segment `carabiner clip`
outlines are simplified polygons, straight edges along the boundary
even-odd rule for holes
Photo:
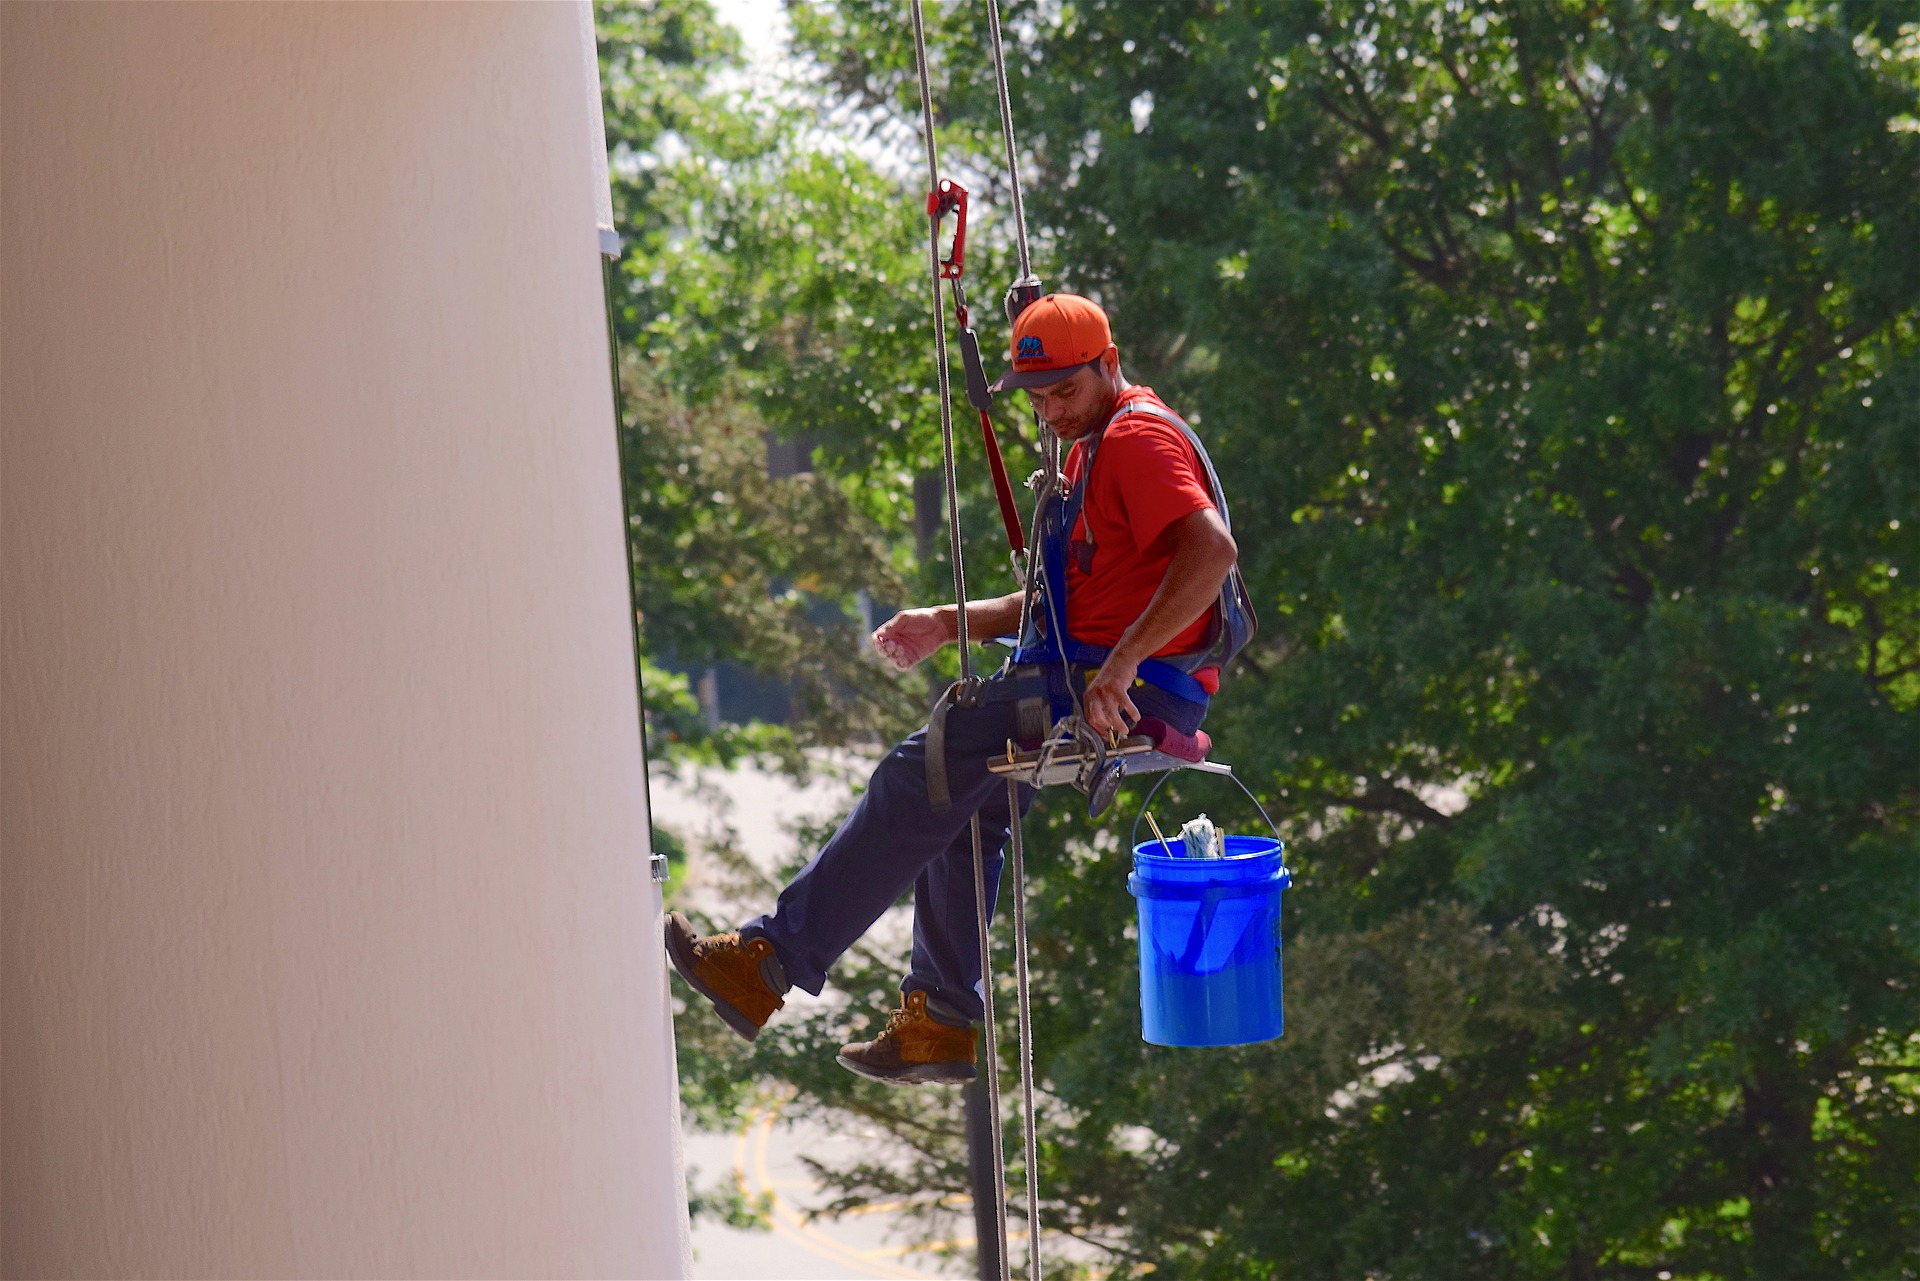
[[[929,193],[926,202],[926,212],[937,224],[949,212],[957,213],[956,228],[950,255],[940,260],[940,279],[959,281],[963,273],[968,194],[964,188],[950,179],[943,179],[935,191]]]

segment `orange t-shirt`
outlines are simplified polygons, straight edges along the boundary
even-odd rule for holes
[[[1091,539],[1094,548],[1090,572],[1084,572],[1073,554],[1067,555],[1067,629],[1079,642],[1111,648],[1146,609],[1171,563],[1172,549],[1161,536],[1177,521],[1197,511],[1214,507],[1205,467],[1183,433],[1173,423],[1146,413],[1128,413],[1108,424],[1101,439],[1080,518],[1068,535],[1069,543]],[[1211,612],[1210,605],[1155,657],[1193,652],[1204,643]],[[1069,486],[1078,479],[1086,454],[1084,442],[1075,442],[1062,469]],[[1123,394],[1121,402],[1142,400],[1166,407],[1150,389],[1136,385]],[[1206,667],[1193,675],[1210,693],[1218,690],[1218,669]]]

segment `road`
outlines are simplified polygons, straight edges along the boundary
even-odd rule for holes
[[[947,1255],[908,1252],[898,1208],[880,1205],[832,1220],[811,1217],[827,1199],[810,1179],[798,1155],[850,1160],[879,1136],[786,1119],[776,1107],[754,1113],[737,1134],[688,1133],[684,1142],[690,1177],[705,1189],[727,1174],[751,1203],[764,1194],[773,1206],[770,1230],[750,1231],[708,1221],[694,1224],[695,1277],[708,1279],[931,1278],[971,1276],[971,1237],[943,1243]],[[738,769],[656,774],[651,783],[655,823],[689,839],[690,863],[678,892],[682,901],[720,915],[748,915],[764,906],[727,903],[715,867],[704,865],[697,846],[704,841],[727,840],[767,871],[794,852],[793,823],[830,817],[845,806],[852,792],[848,778],[825,769],[804,789],[782,777],[747,765]],[[897,910],[878,923],[876,940],[906,956],[911,923]],[[836,755],[821,759],[860,771],[858,759]]]
[[[821,1159],[851,1158],[875,1136],[784,1119],[776,1106],[754,1113],[737,1134],[689,1134],[686,1143],[688,1160],[703,1185],[710,1185],[719,1170],[729,1170],[737,1188],[751,1204],[765,1198],[771,1209],[771,1225],[763,1230],[744,1230],[709,1221],[694,1224],[694,1277],[715,1281],[752,1278],[952,1278],[972,1275],[971,1235],[935,1244],[931,1251],[909,1248],[897,1207],[881,1204],[833,1219],[812,1216],[830,1198],[810,1179],[798,1156],[802,1152]],[[954,1206],[965,1215],[969,1203],[961,1197]]]

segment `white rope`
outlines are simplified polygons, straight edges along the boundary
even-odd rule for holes
[[[1011,108],[1002,41],[998,0],[988,0],[988,12],[991,46],[1013,211],[1020,275],[1022,281],[1032,274],[1023,200],[1017,163],[1017,152],[1013,129]]]
[[[1034,1080],[1022,820],[1018,783],[1008,780],[1009,827],[1015,933],[1016,982],[1022,1101],[1024,1160],[1027,1198],[1029,1281],[1041,1281],[1042,1270]],[[1031,264],[1000,21],[998,0],[988,0],[990,41],[1012,207],[1021,285],[1032,279]],[[1058,440],[1036,414],[1043,445],[1043,463],[1048,479],[1058,484]],[[1039,552],[1037,539],[1029,551],[1026,567],[1027,599],[1023,604],[1023,633]],[[1069,669],[1066,683],[1079,703]]]
[[[1018,150],[1013,129],[1010,93],[1007,79],[998,0],[988,0],[989,31],[1006,165],[1010,189],[1020,275],[1019,282],[1023,284],[1033,280],[1023,196],[1018,167]],[[1060,480],[1061,454],[1059,440],[1036,413],[1034,417],[1040,434],[1043,473],[1048,481],[1058,487]],[[1030,549],[1026,571],[1029,581],[1033,571],[1034,555]]]
[[[957,607],[957,633],[962,681],[972,678],[961,532],[957,512],[957,482],[952,423],[950,377],[941,294],[941,270],[938,217],[929,217],[929,246],[938,389],[952,570]],[[924,27],[921,0],[911,0],[928,172],[928,192],[938,189],[939,174],[925,46]]]
[[[977,811],[970,820],[983,1012],[983,1057],[986,1076],[996,1198],[994,1217],[1002,1281],[1011,1281],[1007,1244],[1007,1199],[992,972],[981,823]],[[940,419],[962,682],[971,682],[967,602],[960,530],[948,360],[942,304],[938,217],[929,217],[929,246]],[[939,175],[922,0],[910,1],[930,193],[938,189]],[[1027,1006],[1024,983],[1019,991],[1023,1017]],[[1018,809],[1014,809],[1013,822],[1018,823]]]
[[[1042,1281],[1035,1104],[1024,879],[1024,847],[1019,801],[1019,784],[1011,777],[1008,782],[1010,857],[1014,886],[1014,912],[1020,1063],[1023,1104],[1023,1131],[1028,1227],[1029,1281]]]
[[[1024,874],[1024,845],[1018,782],[1008,780],[1009,827],[1015,932],[1016,982],[1028,1227],[1029,1281],[1042,1279],[1033,1049]],[[962,683],[972,682],[970,649],[944,318],[940,297],[939,218],[930,217],[929,249],[944,470]],[[983,845],[978,813],[971,818],[977,927],[984,1015],[985,1066],[992,1131],[1000,1270],[1003,1281],[1011,1281],[1007,1247],[1007,1198],[1004,1149],[1000,1128],[1000,1096]],[[1022,284],[1031,278],[1030,254],[1019,175],[997,0],[989,0],[989,25]],[[936,191],[940,182],[922,0],[910,0],[930,193]],[[1044,460],[1049,479],[1057,482],[1060,456],[1057,438],[1041,424]],[[1035,553],[1030,549],[1027,570],[1030,584]]]

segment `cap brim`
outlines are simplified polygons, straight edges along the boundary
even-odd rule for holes
[[[989,391],[993,393],[1013,389],[1036,388],[1050,386],[1071,377],[1086,367],[1085,363],[1078,363],[1065,368],[1024,371],[1010,369],[989,387]]]

